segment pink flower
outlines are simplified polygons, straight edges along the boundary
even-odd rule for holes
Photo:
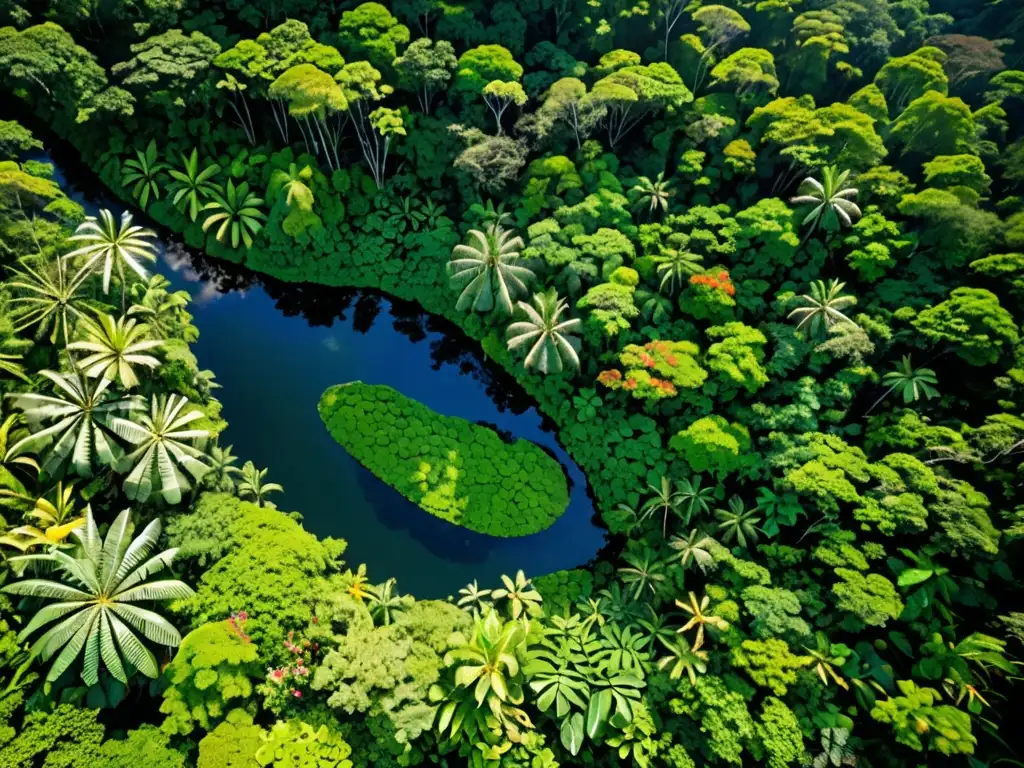
[[[296,689],[294,690],[293,691],[293,696],[296,698],[302,698],[302,692]]]
[[[282,682],[284,675],[284,671],[281,669],[275,669],[270,672],[271,679],[275,682]]]

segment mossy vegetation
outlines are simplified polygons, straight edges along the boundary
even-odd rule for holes
[[[354,382],[330,387],[319,400],[319,414],[333,437],[361,464],[430,514],[477,532],[502,537],[523,536],[546,529],[566,510],[569,498],[566,479],[559,463],[536,445],[523,439],[507,444],[495,431],[456,417],[440,414],[386,386]]]

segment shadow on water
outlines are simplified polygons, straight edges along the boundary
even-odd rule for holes
[[[202,367],[213,369],[222,388],[216,392],[229,426],[220,439],[245,460],[270,468],[270,478],[287,489],[276,501],[281,508],[301,511],[305,527],[317,535],[347,539],[349,563],[366,562],[372,580],[396,576],[401,587],[421,597],[447,596],[475,578],[487,585],[520,568],[532,576],[586,564],[601,550],[606,534],[594,521],[594,507],[584,475],[556,441],[552,427],[513,378],[485,358],[477,344],[446,319],[426,314],[416,305],[369,291],[285,283],[191,251],[170,236],[162,246],[160,268],[175,288],[189,291],[200,337],[193,348]],[[505,539],[470,532],[425,513],[352,459],[328,434],[315,408],[321,394],[329,385],[355,380],[388,385],[438,411],[491,427],[505,440],[523,438],[534,441],[562,465],[571,492],[566,512],[547,530],[523,538]],[[122,209],[66,147],[45,157],[57,166],[56,178],[92,213],[100,206]]]

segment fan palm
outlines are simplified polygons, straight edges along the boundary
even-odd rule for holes
[[[134,185],[132,189],[132,196],[144,211],[151,195],[155,200],[160,198],[160,190],[158,180],[169,166],[159,160],[157,146],[155,140],[151,140],[144,152],[136,150],[136,158],[125,161],[121,173],[121,181],[123,186]]]
[[[221,447],[216,444],[210,446],[207,455],[207,460],[210,465],[210,470],[204,477],[203,486],[218,491],[234,492],[236,488],[235,475],[241,474],[241,469],[233,465],[239,458],[232,454],[233,446]]]
[[[883,377],[883,383],[891,385],[887,393],[894,391],[902,394],[904,403],[908,404],[917,401],[923,396],[928,399],[937,396],[939,392],[932,386],[938,382],[933,370],[921,367],[916,369],[912,366],[910,356],[904,356],[896,369],[888,372]]]
[[[674,604],[690,616],[686,624],[678,629],[677,633],[684,633],[694,628],[698,629],[692,650],[699,650],[703,645],[706,626],[719,631],[726,631],[729,627],[729,623],[723,618],[705,613],[710,601],[709,596],[705,594],[698,603],[695,593],[691,591],[688,595],[688,603],[677,599]]]
[[[247,249],[252,247],[254,237],[261,229],[266,216],[260,208],[264,201],[249,190],[248,182],[243,182],[237,186],[229,179],[225,187],[214,189],[210,195],[212,199],[204,205],[202,210],[208,212],[202,226],[203,232],[207,231],[216,224],[220,224],[215,233],[216,240],[222,243],[229,241],[232,248],[238,248],[241,241]]]
[[[480,590],[477,580],[475,580],[457,592],[460,596],[457,602],[457,606],[464,609],[471,610],[474,614],[478,614],[480,609],[491,606],[487,599],[492,595],[492,590],[488,589]]]
[[[109,294],[111,275],[116,267],[122,291],[122,307],[124,311],[126,284],[124,275],[125,265],[145,281],[149,274],[143,265],[144,261],[155,262],[157,254],[156,245],[152,240],[157,237],[154,231],[133,224],[133,216],[127,211],[121,214],[120,224],[116,224],[112,212],[101,208],[99,218],[89,216],[78,226],[69,240],[87,244],[65,255],[65,259],[84,257],[83,269],[93,269],[102,261],[103,287],[104,293]]]
[[[486,233],[475,229],[469,231],[469,237],[476,241],[475,245],[460,244],[455,247],[447,267],[453,288],[461,289],[456,308],[461,311],[468,309],[487,312],[496,308],[505,315],[513,313],[513,298],[527,292],[527,283],[533,280],[535,276],[529,268],[516,264],[523,241],[510,230],[503,229],[498,223],[488,228]]]
[[[264,507],[264,495],[273,492],[283,492],[284,488],[280,484],[271,482],[263,482],[268,473],[268,469],[258,470],[250,460],[243,465],[241,472],[242,478],[237,487],[238,495],[242,498],[251,497],[260,507]]]
[[[669,623],[669,618],[661,613],[649,603],[646,604],[647,616],[636,619],[635,624],[642,629],[641,635],[644,639],[646,650],[651,651],[657,641],[666,641],[675,639],[675,629]]]
[[[111,675],[126,684],[132,669],[152,678],[158,677],[159,669],[156,659],[137,634],[155,643],[175,647],[182,641],[179,632],[162,616],[136,604],[187,598],[194,594],[189,586],[178,580],[150,580],[151,576],[170,565],[176,553],[174,548],[149,557],[159,537],[161,528],[159,519],[152,521],[136,539],[130,540],[130,510],[125,510],[114,520],[103,541],[91,511],[87,506],[85,526],[72,532],[80,544],[74,555],[57,550],[45,555],[30,555],[12,558],[12,562],[46,562],[52,564],[62,577],[60,581],[45,579],[28,579],[4,586],[2,591],[8,594],[56,601],[39,610],[19,634],[18,641],[23,642],[43,627],[50,626],[33,644],[32,653],[45,661],[56,655],[46,679],[51,682],[60,677],[79,656],[83,656],[82,679],[89,686],[97,684],[100,660]]]
[[[716,517],[719,521],[718,528],[722,533],[722,540],[724,544],[729,544],[734,538],[738,545],[745,549],[749,543],[756,543],[758,536],[758,525],[762,519],[758,515],[759,510],[755,507],[747,511],[743,501],[739,496],[733,495],[728,502],[728,509],[720,509],[716,511]]]
[[[823,281],[818,280],[811,283],[811,293],[797,297],[804,304],[791,311],[788,318],[799,318],[797,330],[807,327],[812,337],[825,337],[833,326],[842,323],[856,324],[841,311],[856,304],[856,297],[841,294],[846,284],[834,279],[829,282],[827,288]]]
[[[116,435],[132,445],[134,449],[118,462],[118,472],[129,472],[122,487],[128,499],[145,502],[155,490],[170,504],[180,503],[183,492],[191,488],[187,474],[198,482],[209,469],[202,451],[192,445],[193,441],[208,439],[208,430],[187,427],[205,415],[197,410],[185,410],[190,401],[179,395],[171,394],[165,398],[156,396],[152,397],[149,412],[140,411],[134,420],[114,416],[110,425]]]
[[[76,529],[86,523],[84,516],[75,516],[75,506],[72,499],[73,483],[66,486],[62,482],[58,482],[54,502],[44,496],[37,499],[34,508],[26,514],[40,521],[42,528],[29,525],[22,526],[12,529],[7,535],[0,537],[0,543],[16,548],[23,552],[34,546],[48,546],[61,544]]]
[[[669,546],[677,551],[676,557],[684,570],[688,568],[691,560],[705,573],[710,569],[714,568],[714,563],[710,548],[716,542],[713,538],[703,533],[697,529],[693,529],[687,537],[673,536],[669,542]]]
[[[640,176],[636,184],[630,189],[630,195],[635,201],[638,207],[647,207],[649,217],[653,217],[657,211],[665,212],[668,208],[670,200],[674,193],[671,187],[671,183],[664,181],[664,172],[659,172],[654,181],[645,176]]]
[[[56,345],[59,337],[67,346],[72,324],[82,313],[88,304],[81,292],[82,285],[91,273],[89,268],[82,268],[69,278],[66,262],[58,257],[53,263],[34,267],[25,259],[21,260],[18,267],[10,268],[10,276],[5,284],[16,292],[9,304],[12,311],[15,333],[34,326],[38,337],[45,336],[49,330],[49,342]]]
[[[115,319],[111,314],[97,313],[96,320],[83,316],[80,323],[86,339],[70,343],[67,347],[69,351],[89,353],[78,363],[86,375],[119,381],[124,389],[131,389],[139,385],[140,381],[135,371],[136,366],[155,368],[161,364],[159,359],[146,353],[161,346],[165,342],[157,339],[147,339],[151,328],[145,324],[138,324],[135,319],[125,316]]]
[[[707,651],[702,650],[697,646],[691,647],[688,643],[678,639],[668,640],[664,638],[658,638],[669,653],[657,661],[657,666],[663,670],[668,669],[670,678],[677,681],[685,671],[692,685],[696,683],[697,673],[702,674],[706,672],[709,655]]]
[[[674,249],[668,249],[653,260],[657,263],[657,271],[661,278],[659,285],[659,291],[664,292],[667,285],[669,294],[674,294],[687,284],[689,277],[702,271],[703,256],[686,251]]]
[[[535,367],[543,373],[559,373],[567,367],[576,371],[580,365],[578,353],[580,348],[580,339],[568,334],[580,330],[581,322],[577,317],[560,321],[560,316],[567,308],[567,302],[559,297],[555,288],[532,296],[533,307],[522,300],[517,303],[525,319],[511,324],[507,329],[508,349],[512,351],[529,344],[530,349],[523,364],[527,369]]]
[[[173,168],[169,171],[172,180],[169,186],[169,194],[172,194],[171,202],[179,211],[188,215],[193,223],[206,202],[217,190],[217,186],[212,180],[222,169],[217,163],[208,164],[200,170],[197,150],[193,149],[189,156],[181,155],[181,169]]]
[[[670,513],[679,515],[683,500],[675,489],[672,479],[662,476],[659,487],[649,484],[648,488],[655,494],[640,509],[640,518],[644,520],[660,512],[662,519],[663,538],[667,533],[667,523]]]
[[[496,600],[508,600],[510,607],[510,613],[513,619],[518,619],[524,612],[531,616],[538,614],[541,610],[540,604],[542,600],[541,594],[535,590],[530,579],[526,578],[523,570],[518,570],[514,580],[505,574],[501,576],[503,587],[491,590],[491,596]]]
[[[633,599],[638,601],[645,591],[649,590],[652,595],[656,594],[658,585],[665,581],[664,565],[649,548],[644,548],[643,553],[627,553],[622,556],[627,565],[618,569],[622,582],[627,585],[635,585]]]
[[[691,478],[678,481],[676,492],[679,498],[684,523],[688,525],[695,514],[708,512],[717,490],[714,486],[702,487],[703,479],[701,475],[695,475]]]
[[[839,172],[835,166],[822,169],[822,182],[810,176],[801,183],[798,196],[789,201],[795,205],[809,204],[814,206],[803,221],[803,225],[812,224],[808,236],[821,224],[827,229],[836,229],[839,225],[850,226],[861,217],[861,210],[850,198],[857,197],[858,191],[850,182],[850,170]]]
[[[48,475],[57,475],[66,460],[70,459],[70,467],[78,476],[88,477],[92,475],[94,466],[109,467],[116,463],[122,452],[112,437],[112,422],[116,413],[136,410],[141,406],[135,399],[116,396],[107,391],[111,383],[108,379],[93,380],[79,372],[67,375],[45,370],[39,373],[54,385],[54,395],[31,392],[9,395],[14,406],[23,411],[31,432],[10,448],[14,456],[24,452],[39,452],[46,447],[42,470]]]
[[[394,590],[396,582],[396,578],[390,578],[383,584],[376,587],[369,594],[368,603],[371,616],[382,625],[390,625],[394,614],[406,610],[414,601],[410,595],[398,595]]]

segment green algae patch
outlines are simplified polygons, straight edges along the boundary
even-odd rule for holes
[[[569,497],[566,479],[560,464],[533,442],[520,439],[511,444],[502,440],[496,432],[458,417],[444,416],[386,386],[354,382],[329,387],[319,400],[318,411],[332,437],[373,474],[432,515],[477,532],[500,537],[515,537],[536,533],[549,527],[567,508]]]

